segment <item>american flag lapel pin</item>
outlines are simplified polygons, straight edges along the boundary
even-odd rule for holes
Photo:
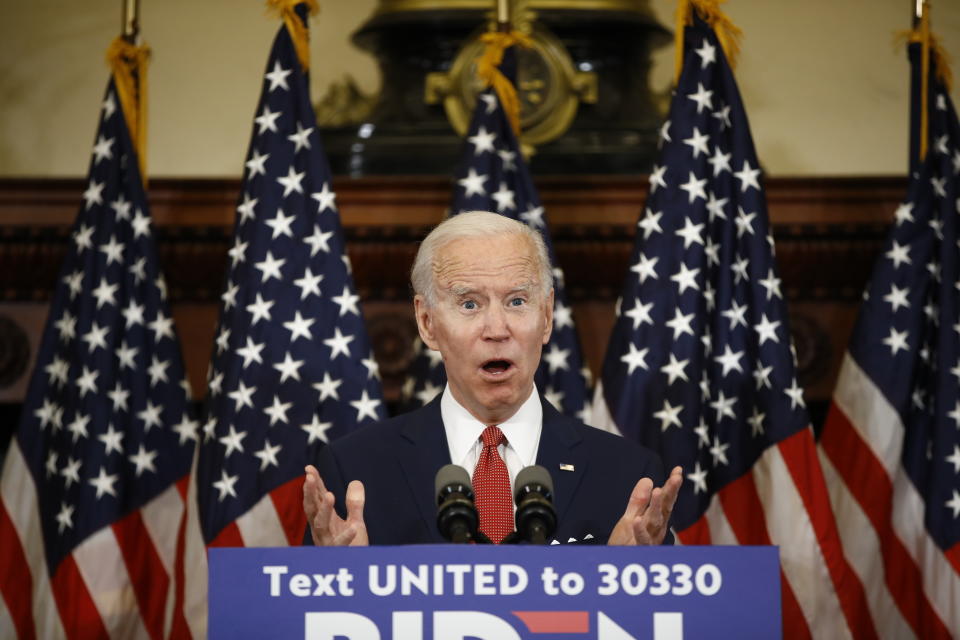
[[[560,463],[559,466],[560,470],[564,471],[568,471],[572,472],[576,470],[573,464],[564,463]]]

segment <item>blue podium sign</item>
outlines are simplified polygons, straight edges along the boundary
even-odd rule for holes
[[[584,639],[605,640],[687,640],[695,638],[778,638],[781,634],[779,557],[777,547],[665,547],[427,545],[421,546],[354,548],[216,548],[209,551],[209,639],[246,638],[300,638],[308,640],[470,640]]]

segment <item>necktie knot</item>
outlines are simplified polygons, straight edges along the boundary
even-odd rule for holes
[[[495,425],[490,425],[482,432],[481,437],[482,442],[485,447],[496,447],[505,442],[505,437],[501,430]]]

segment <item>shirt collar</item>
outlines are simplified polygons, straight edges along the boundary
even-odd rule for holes
[[[509,444],[516,452],[525,466],[533,465],[542,429],[543,410],[535,383],[530,395],[513,416],[497,425],[504,434]],[[487,425],[479,421],[455,399],[448,384],[445,388],[441,398],[440,407],[452,462],[460,464],[472,447],[476,444]]]

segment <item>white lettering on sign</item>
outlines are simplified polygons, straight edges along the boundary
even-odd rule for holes
[[[305,640],[340,640],[344,638],[351,640],[380,640],[380,633],[375,623],[367,617],[360,614],[348,612],[307,612],[305,616]]]
[[[722,576],[718,566],[709,563],[697,567],[695,571],[688,564],[678,563],[669,566],[659,563],[652,563],[648,567],[638,564],[629,564],[621,568],[614,564],[604,563],[597,566],[601,582],[596,592],[602,596],[609,596],[622,592],[631,596],[646,594],[653,596],[662,596],[666,595],[685,596],[694,592],[706,596],[716,595],[722,585]]]
[[[653,615],[654,633],[654,640],[683,640],[683,614],[680,612],[655,612]]]
[[[263,567],[263,573],[270,576],[270,593],[271,597],[276,597],[280,596],[280,576],[288,573],[288,567],[284,566],[268,565]]]
[[[310,612],[305,614],[305,640],[428,640],[423,630],[424,611],[394,611],[391,617],[390,635],[383,635],[373,620],[363,615],[351,612]],[[521,634],[509,620],[488,612],[468,611],[433,611],[433,640],[521,640]],[[683,614],[678,612],[653,612],[653,640],[683,640]],[[596,640],[639,640],[602,611],[598,611],[596,619]]]
[[[559,575],[553,567],[545,567],[541,574],[541,579],[544,591],[547,595],[554,596],[562,593],[565,595],[577,595],[583,591],[585,584],[583,576],[576,572],[567,572]]]
[[[433,640],[463,640],[467,638],[475,638],[481,640],[522,640],[520,636],[510,623],[496,615],[479,611],[440,611],[433,614],[434,636]]]
[[[297,597],[320,596],[354,596],[354,590],[351,584],[354,576],[345,568],[340,568],[337,572],[325,574],[305,574],[301,573],[293,574],[286,582],[287,592]],[[271,597],[280,597],[283,593],[283,581],[281,577],[289,573],[289,568],[284,565],[265,565],[262,572],[269,577],[269,592]]]
[[[529,581],[525,568],[515,564],[505,563],[501,564],[461,564],[429,565],[425,564],[410,566],[393,564],[381,565],[370,565],[368,571],[368,587],[371,593],[378,596],[403,595],[443,595],[447,593],[454,595],[517,595],[527,588]]]

